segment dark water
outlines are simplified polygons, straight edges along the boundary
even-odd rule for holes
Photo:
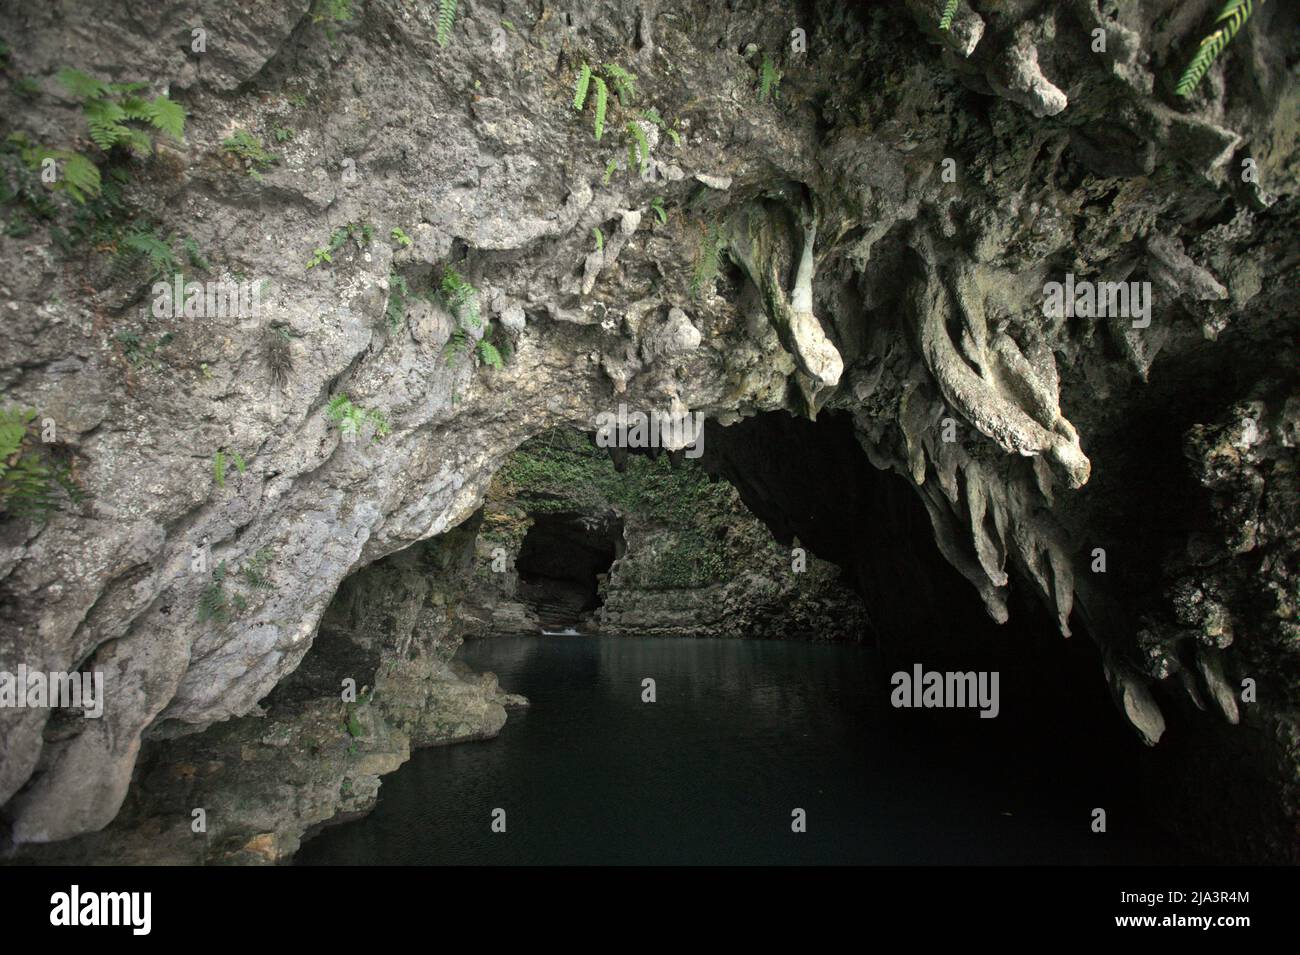
[[[330,828],[302,848],[299,864],[768,863],[1027,863],[1064,864],[1180,862],[1167,846],[1140,843],[1121,781],[1099,777],[1097,765],[994,727],[1005,719],[979,720],[974,710],[947,714],[947,727],[927,722],[928,713],[890,708],[887,681],[870,649],[791,642],[531,636],[498,638],[466,644],[460,655],[474,669],[496,671],[504,688],[529,696],[531,709],[514,711],[495,740],[421,750],[399,772],[385,778],[375,812],[361,820]],[[1108,833],[1090,832],[1093,806],[1109,807]],[[657,703],[641,702],[643,678],[656,680]],[[791,832],[792,809],[807,813],[807,832]],[[506,833],[491,832],[495,808],[506,809]]]

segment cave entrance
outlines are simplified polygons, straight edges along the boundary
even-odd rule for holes
[[[613,512],[596,515],[565,511],[531,514],[532,524],[523,540],[516,562],[519,599],[535,613],[543,630],[553,631],[576,628],[601,606],[601,587],[612,565],[624,552],[623,520]]]

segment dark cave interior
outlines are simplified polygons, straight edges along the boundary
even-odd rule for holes
[[[797,541],[818,557],[839,565],[866,605],[871,627],[861,640],[878,650],[882,673],[909,670],[918,663],[928,670],[1000,673],[1000,717],[972,720],[972,712],[942,708],[900,711],[883,704],[880,717],[905,744],[896,755],[904,770],[910,761],[942,759],[977,783],[1002,768],[1028,779],[1069,780],[1078,795],[1081,825],[1093,808],[1106,808],[1112,830],[1159,845],[1163,858],[1188,862],[1201,860],[1189,839],[1171,840],[1163,807],[1181,798],[1170,781],[1191,740],[1190,724],[1175,722],[1160,747],[1144,748],[1112,703],[1102,672],[1101,655],[1076,613],[1071,640],[1061,637],[1054,616],[1013,573],[1009,621],[1000,625],[990,618],[974,590],[940,554],[925,507],[903,477],[874,468],[858,444],[849,417],[825,412],[814,422],[781,412],[757,415],[725,428],[708,422],[702,464],[712,479],[732,482],[745,504],[783,546]],[[562,510],[534,512],[516,559],[519,599],[535,611],[544,630],[594,629],[590,615],[600,607],[602,578],[626,551],[622,518],[615,512],[596,514]],[[278,687],[271,701],[285,701],[335,683],[334,671],[367,672],[375,661],[328,659],[344,651],[353,656],[363,651],[332,623],[340,615],[328,613],[319,637],[298,671]],[[335,601],[370,599],[344,586]],[[466,564],[473,558],[469,547],[453,562]],[[1030,810],[1035,794],[1027,790],[1021,809]],[[888,702],[890,687],[882,682],[879,699]],[[1209,717],[1190,715],[1202,731]],[[385,560],[412,559],[405,551]]]
[[[520,599],[536,612],[544,628],[572,627],[600,606],[599,585],[601,576],[607,574],[614,561],[624,554],[623,523],[615,514],[589,515],[571,512],[544,512],[530,515],[533,522],[524,539],[516,561]]]

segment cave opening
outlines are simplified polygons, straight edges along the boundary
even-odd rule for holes
[[[571,630],[588,620],[602,604],[601,589],[612,565],[625,551],[622,520],[613,512],[597,514],[564,511],[531,514],[532,523],[521,544],[515,566],[518,577],[518,597],[533,612],[544,630]]]
[[[814,423],[782,412],[755,415],[726,427],[709,422],[702,457],[672,464],[668,455],[623,448],[617,456],[595,447],[590,435],[553,432],[524,447],[535,458],[502,469],[515,483],[491,492],[458,554],[479,566],[479,604],[471,615],[490,623],[447,643],[467,678],[487,670],[538,710],[509,716],[518,729],[503,732],[500,748],[473,755],[439,754],[419,763],[424,782],[393,783],[395,793],[406,793],[414,806],[434,782],[451,790],[447,809],[476,772],[531,779],[555,771],[557,800],[576,798],[573,732],[583,733],[583,757],[621,769],[600,783],[609,810],[561,845],[538,843],[529,850],[573,861],[608,860],[624,833],[637,828],[617,808],[669,804],[691,792],[700,805],[698,840],[725,845],[730,822],[712,818],[713,792],[693,790],[683,775],[712,778],[721,790],[743,785],[743,760],[774,767],[767,782],[773,791],[803,786],[802,774],[833,756],[839,768],[823,778],[827,802],[815,810],[837,815],[848,832],[861,812],[878,813],[906,834],[884,847],[867,833],[819,850],[844,860],[1017,861],[1053,860],[1058,852],[1077,861],[1197,861],[1195,851],[1159,832],[1160,805],[1170,794],[1138,783],[1147,753],[1110,701],[1098,651],[1077,620],[1074,639],[1063,639],[1054,614],[1013,575],[1007,621],[999,624],[967,581],[944,559],[926,507],[906,477],[874,467],[861,447],[849,416],[824,411]],[[778,625],[763,634],[788,640],[716,639],[714,631],[688,629],[720,608],[729,615],[784,575],[799,582],[771,599]],[[821,615],[798,617],[798,587],[806,586],[788,556],[797,549],[830,566],[866,611],[848,621],[833,621],[844,606],[818,598]],[[778,559],[738,575],[747,579],[739,601],[727,596],[727,585],[685,572],[697,569],[698,548],[767,546]],[[931,677],[979,688],[980,706],[929,705],[921,685]],[[372,851],[364,840],[332,832],[306,856],[310,861]],[[435,832],[391,849],[407,862],[458,851]],[[743,511],[750,524],[710,525],[705,508],[724,498]],[[783,857],[784,847],[735,836],[754,862]],[[503,574],[481,572],[499,542],[513,542],[513,560]],[[679,860],[669,833],[626,847]],[[915,676],[910,703],[892,703],[898,673]],[[1091,812],[1101,808],[1113,843],[1093,839]],[[682,629],[627,629],[679,614]],[[683,776],[649,773],[644,767],[681,763]],[[523,605],[532,616],[495,613],[494,603]],[[736,758],[721,754],[706,743],[722,733]],[[685,513],[669,533],[657,523],[665,513]],[[563,806],[533,806],[528,811],[564,815]],[[394,795],[391,829],[407,796]],[[499,843],[477,845],[476,852],[500,852]],[[600,491],[576,487],[583,473]],[[450,566],[425,561],[446,578]]]

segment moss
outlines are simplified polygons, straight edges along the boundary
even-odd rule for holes
[[[359,720],[357,712],[357,708],[355,704],[349,704],[345,727],[349,735],[354,738],[360,737],[364,734],[364,730]]]

